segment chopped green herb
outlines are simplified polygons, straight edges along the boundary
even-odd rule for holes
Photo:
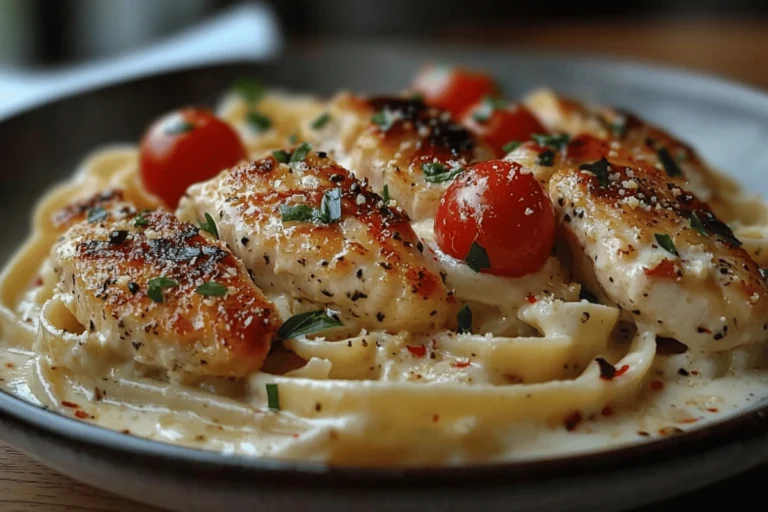
[[[668,252],[678,257],[678,253],[670,236],[666,234],[654,234],[655,238],[659,245]]]
[[[178,286],[178,282],[173,279],[165,277],[158,277],[149,280],[147,294],[150,299],[157,303],[162,303],[164,299],[163,292],[164,288],[172,288]]]
[[[531,139],[535,141],[539,146],[546,147],[556,150],[562,150],[568,143],[571,137],[567,134],[532,134]]]
[[[327,124],[330,119],[330,114],[326,112],[322,114],[312,121],[311,125],[310,125],[313,130],[319,130],[323,128]]]
[[[468,305],[464,304],[457,314],[458,326],[458,333],[471,333],[472,321],[472,313]]]
[[[204,215],[205,219],[204,221],[200,221],[199,225],[201,229],[208,232],[217,238],[219,238],[217,227],[212,217],[206,212]]]
[[[480,107],[473,112],[472,116],[475,121],[479,123],[486,123],[492,116],[494,111],[498,109],[502,109],[506,107],[506,103],[503,99],[491,97],[485,97]]]
[[[298,141],[298,136],[295,132],[288,137],[288,143],[292,145],[295,145]]]
[[[465,260],[469,267],[476,272],[479,272],[483,269],[490,268],[490,264],[488,255],[485,249],[476,241],[474,241],[471,246]]]
[[[314,219],[316,214],[316,210],[308,206],[301,204],[296,205],[281,205],[280,210],[283,222],[300,221],[309,221]]]
[[[421,165],[425,176],[424,178],[427,183],[440,183],[452,180],[458,175],[466,170],[462,167],[457,167],[449,169],[443,164],[436,162],[428,162]]]
[[[183,119],[177,119],[179,120],[174,120],[170,123],[164,128],[164,133],[168,135],[176,135],[185,133],[190,131],[194,129],[195,125]]]
[[[105,219],[107,217],[107,213],[105,209],[97,206],[89,210],[87,214],[87,221],[91,223],[98,222]]]
[[[196,288],[196,292],[202,295],[207,296],[215,296],[220,297],[226,295],[228,290],[227,286],[211,281],[203,284]]]
[[[283,150],[277,150],[272,153],[272,154],[275,159],[280,163],[288,163],[290,160],[290,154],[287,152]]]
[[[603,157],[598,161],[593,163],[581,164],[578,169],[590,172],[596,176],[601,187],[605,187],[609,185],[609,162]]]
[[[145,212],[141,212],[135,217],[133,222],[134,226],[138,227],[145,226],[147,225],[149,221],[147,220],[145,216]]]
[[[303,142],[299,147],[295,149],[290,159],[290,163],[301,162],[305,160],[308,154],[311,149],[311,145],[307,142]]]
[[[381,196],[383,201],[385,205],[389,203],[390,199],[388,184],[385,184],[383,188],[382,194]]]
[[[246,121],[249,127],[256,133],[261,133],[266,131],[270,129],[272,125],[270,118],[258,112],[254,111],[249,111],[246,117]]]
[[[690,218],[690,226],[704,236],[709,236],[696,212],[693,212]]]
[[[266,386],[267,397],[268,407],[270,410],[279,411],[280,409],[279,394],[278,385],[273,383],[267,383]]]
[[[513,151],[519,147],[522,143],[519,141],[508,141],[502,148],[503,153],[508,153]]]
[[[726,242],[731,245],[738,247],[742,245],[741,241],[736,238],[729,226],[721,221],[711,212],[705,210],[701,210],[698,212],[702,215],[700,218],[701,222],[708,234],[716,235],[721,238]]]
[[[395,117],[386,108],[374,114],[371,119],[371,122],[379,126],[380,130],[384,132],[388,131],[391,128],[395,121]]]
[[[333,188],[325,192],[322,199],[318,215],[318,219],[325,224],[330,224],[341,219],[342,214],[341,197],[341,188]]]
[[[579,299],[581,300],[585,300],[591,303],[598,303],[598,300],[596,296],[587,290],[583,287],[581,287],[579,294]]]
[[[666,148],[662,148],[657,151],[657,155],[667,175],[671,177],[675,177],[682,176],[682,172],[679,166],[671,156],[669,152]]]
[[[538,155],[537,162],[540,165],[548,167],[552,166],[554,163],[555,155],[554,151],[550,150],[545,150]]]
[[[278,338],[284,340],[321,331],[331,328],[343,325],[335,312],[327,309],[312,311],[294,315],[284,322],[278,331]]]
[[[266,88],[258,80],[251,78],[242,78],[234,82],[231,88],[246,101],[253,104],[259,101],[263,97],[266,92]]]

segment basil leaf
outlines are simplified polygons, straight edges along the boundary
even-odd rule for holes
[[[384,203],[386,205],[389,203],[390,199],[388,184],[385,184],[383,188],[382,196],[381,196]]]
[[[579,166],[579,170],[584,170],[590,172],[596,176],[601,187],[607,187],[609,184],[609,163],[603,156],[598,162],[583,164]]]
[[[322,114],[312,121],[311,125],[310,125],[313,130],[319,130],[323,128],[327,124],[330,119],[330,114],[326,112]]]
[[[150,299],[157,303],[162,303],[164,299],[163,293],[163,289],[177,287],[178,283],[176,280],[165,277],[158,277],[149,280],[147,294]]]
[[[476,241],[474,241],[465,259],[465,261],[472,270],[479,272],[483,269],[490,268],[490,262],[486,250]]]
[[[676,256],[680,256],[679,255],[670,236],[666,234],[654,234],[655,238],[659,245],[668,252]]]
[[[343,325],[335,313],[327,309],[312,311],[299,314],[291,317],[285,321],[278,331],[278,338],[283,340],[322,331],[331,328]]]
[[[326,224],[330,224],[341,219],[342,214],[341,197],[341,188],[333,188],[325,192],[322,199],[318,216],[319,219]]]
[[[258,112],[254,111],[250,111],[246,117],[246,121],[249,126],[254,132],[259,133],[265,132],[271,128],[272,124],[271,120],[266,116]]]
[[[445,165],[437,162],[430,162],[422,164],[422,169],[424,173],[424,178],[427,183],[439,183],[451,180],[466,170],[462,167],[457,167],[449,170]]]
[[[311,149],[311,145],[307,142],[303,142],[299,147],[295,149],[290,159],[290,163],[301,162],[305,160],[308,154]]]
[[[703,225],[696,212],[693,212],[690,218],[690,227],[697,231],[704,236],[709,236],[705,229]]]
[[[262,98],[266,92],[266,88],[258,80],[251,78],[243,78],[235,81],[232,86],[232,89],[246,101],[250,103],[255,103],[262,99]]]
[[[268,407],[271,410],[279,411],[280,407],[278,385],[273,383],[267,383],[266,386],[267,397]]]
[[[199,225],[201,229],[208,232],[217,238],[219,238],[219,234],[215,222],[211,216],[206,212],[204,215],[205,219],[204,221],[200,221]]]
[[[146,219],[144,212],[142,212],[137,215],[134,219],[133,224],[138,227],[140,226],[144,226],[148,225],[148,219]]]
[[[464,304],[457,314],[458,326],[458,333],[471,333],[472,321],[472,313],[468,305]]]
[[[215,296],[219,297],[227,295],[228,288],[227,286],[211,281],[203,284],[196,288],[196,293],[206,296]]]
[[[385,132],[389,130],[395,122],[395,118],[388,110],[384,109],[374,114],[371,118],[371,122],[375,124],[379,127],[381,131]]]
[[[280,205],[280,211],[283,222],[300,221],[309,221],[315,219],[316,210],[308,206],[301,204],[296,205]]]
[[[505,153],[509,153],[513,151],[519,147],[522,143],[519,141],[509,141],[502,147],[502,151]]]
[[[671,156],[669,152],[666,148],[662,148],[657,151],[657,155],[666,173],[670,177],[675,177],[682,176],[683,174],[679,166]]]
[[[105,209],[97,206],[89,210],[87,214],[87,221],[90,223],[94,223],[103,220],[107,217],[107,213]]]
[[[272,154],[275,159],[280,163],[288,163],[290,159],[290,154],[287,152],[283,150],[277,150],[272,153]]]
[[[532,134],[531,139],[535,141],[537,145],[551,148],[555,150],[561,150],[567,145],[570,140],[570,136],[567,134]]]

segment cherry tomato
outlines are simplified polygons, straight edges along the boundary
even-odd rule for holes
[[[190,185],[213,177],[225,168],[231,167],[246,157],[246,150],[237,133],[226,123],[216,117],[209,110],[189,107],[169,113],[155,121],[143,136],[140,146],[140,175],[146,189],[157,196],[170,208],[175,208],[179,200]]]
[[[481,137],[495,152],[500,158],[509,152],[504,150],[506,144],[513,141],[523,142],[529,139],[532,134],[539,133],[547,133],[546,129],[528,109],[521,105],[517,105],[490,98],[485,98],[471,107],[465,112],[462,123],[474,133]]]
[[[449,111],[457,119],[461,118],[466,109],[486,96],[493,96],[499,93],[498,86],[493,78],[486,74],[458,67],[447,67],[431,65],[422,69],[413,82],[412,89],[424,96],[424,101],[428,104]]]
[[[434,226],[437,244],[442,251],[458,259],[474,262],[481,272],[510,277],[518,277],[541,270],[553,250],[556,223],[553,205],[539,182],[518,163],[499,160],[493,160],[475,164],[455,179],[442,196],[436,215]],[[488,266],[484,268],[476,263],[483,260],[483,253],[487,256]]]

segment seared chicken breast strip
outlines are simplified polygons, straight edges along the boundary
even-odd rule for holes
[[[58,288],[72,314],[84,328],[94,333],[105,344],[116,343],[115,353],[128,355],[138,362],[174,373],[204,376],[242,377],[261,367],[280,320],[273,306],[253,283],[242,263],[230,253],[222,242],[203,236],[196,226],[182,222],[170,213],[162,211],[137,212],[131,205],[121,201],[119,191],[105,194],[68,207],[55,217],[61,228],[69,226],[52,250],[53,267],[59,278]]]
[[[290,153],[276,153],[282,162],[273,156],[226,171],[210,181],[192,186],[178,208],[181,218],[201,218],[207,213],[216,220],[219,234],[252,272],[257,284],[268,293],[278,293],[315,304],[336,308],[360,327],[415,332],[438,328],[455,319],[455,300],[433,267],[434,261],[424,253],[425,247],[412,230],[408,217],[401,209],[385,205],[381,197],[370,189],[366,180],[359,181],[324,153],[311,151],[306,143]]]

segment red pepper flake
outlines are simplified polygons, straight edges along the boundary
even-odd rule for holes
[[[293,435],[292,433],[293,438],[298,438],[299,436],[299,434],[298,433],[294,433]]]
[[[684,431],[678,427],[672,426],[668,426],[662,428],[658,430],[659,435],[666,436],[668,436],[680,434],[684,433]]]
[[[672,260],[664,259],[655,267],[651,269],[645,268],[643,270],[645,275],[656,277],[674,279],[679,279],[681,277],[675,264]]]
[[[717,408],[707,408],[707,411],[714,413],[718,413],[719,411],[719,409]]]
[[[529,303],[531,304],[535,304],[537,302],[537,298],[533,295],[534,294],[528,293],[526,298]]]
[[[468,358],[467,360],[459,361],[455,361],[453,364],[454,367],[459,368],[464,368],[469,366],[470,365],[470,361]]]
[[[607,405],[602,409],[601,414],[604,416],[612,416],[613,414],[613,410],[611,406],[609,405]]]
[[[618,377],[622,375],[628,371],[630,367],[628,367],[630,366],[625,364],[617,370],[614,376],[614,378]]]
[[[612,380],[616,375],[616,368],[610,363],[601,357],[597,357],[596,360],[599,366],[600,372],[600,378],[603,380]]]
[[[35,279],[34,284],[34,286],[38,287],[43,285],[43,279],[39,276]]]
[[[76,417],[80,419],[85,419],[90,418],[90,415],[84,411],[79,409],[74,413],[75,417]]]
[[[691,369],[690,374],[695,375],[699,375],[699,371],[697,370],[692,370]]]
[[[10,369],[14,368],[14,364],[9,362],[8,361],[5,365],[7,369],[8,368]]]
[[[698,421],[698,418],[687,418],[680,421],[678,422],[687,424],[690,423],[694,423]]]
[[[438,414],[433,414],[432,419],[433,422],[436,423],[439,421],[440,417],[440,415]]]
[[[422,345],[420,346],[407,346],[408,351],[415,357],[420,358],[425,356],[426,354],[426,347]]]
[[[642,430],[637,432],[639,436],[647,437],[651,435],[647,432]]]
[[[523,378],[513,374],[503,374],[503,377],[508,384],[520,384],[524,382]]]
[[[579,424],[583,420],[582,415],[579,411],[575,411],[566,417],[564,421],[564,424],[567,431],[573,431]]]
[[[655,391],[659,391],[663,389],[664,388],[664,384],[662,381],[658,380],[654,380],[650,382],[650,389]]]
[[[79,405],[75,403],[67,401],[62,401],[61,403],[64,407],[73,408],[79,408]]]

